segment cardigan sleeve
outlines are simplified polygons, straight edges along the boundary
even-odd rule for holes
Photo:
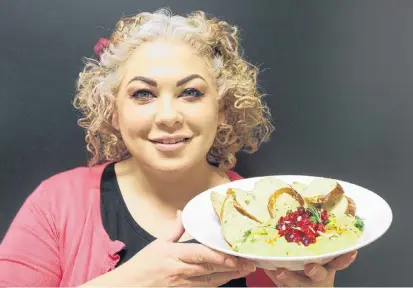
[[[0,246],[0,286],[42,286],[44,287],[59,286],[61,277],[61,270],[58,243],[58,236],[55,225],[54,216],[49,201],[45,196],[42,183],[25,201],[12,222]]]

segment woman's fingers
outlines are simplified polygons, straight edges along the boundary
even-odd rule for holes
[[[188,280],[188,284],[191,286],[219,286],[233,279],[244,277],[256,269],[254,262],[250,261],[246,259],[242,259],[213,250],[205,246],[198,244],[187,243],[179,245],[176,251],[180,257],[176,258],[182,263],[179,274]]]
[[[245,259],[237,259],[236,257],[219,252],[211,249],[205,246],[198,244],[187,243],[180,245],[178,253],[180,261],[191,264],[200,264],[207,263],[225,266],[235,268],[235,267],[243,269],[242,266],[247,266],[251,267],[254,263]]]
[[[270,278],[273,281],[279,286],[300,287],[308,287],[313,286],[314,283],[307,277],[298,272],[288,271],[290,270],[284,269],[278,269],[274,271],[266,271],[267,274]]]
[[[205,246],[198,244],[182,244],[178,250],[179,259],[182,265],[179,274],[188,280],[190,286],[219,286],[233,279],[244,277],[250,273],[256,270],[254,262],[244,259],[240,259],[211,249]]]
[[[327,279],[329,271],[324,267],[318,264],[307,264],[304,268],[304,272],[312,281],[317,282],[321,282],[326,280],[324,279]]]
[[[324,267],[318,264],[307,264],[304,269],[304,271],[295,272],[284,269],[278,269],[275,271],[265,271],[272,281],[280,287],[283,286],[292,286],[297,287],[308,286],[329,286],[333,285],[335,276],[335,271],[344,269],[354,262],[357,252],[353,252],[341,256],[333,260],[326,265]]]
[[[350,266],[355,260],[357,256],[357,251],[353,252],[348,253],[336,258],[328,263],[326,266],[328,269],[337,271],[339,270],[343,270]]]
[[[195,264],[189,264],[183,263],[184,267],[182,267],[182,271],[184,272],[185,276],[190,278],[210,274],[226,272],[234,272],[238,271],[253,272],[256,270],[255,265],[249,265],[241,266],[241,268],[237,267],[231,267],[223,265],[218,265],[209,263]]]
[[[247,271],[239,270],[241,271],[224,272],[220,272],[194,277],[188,279],[189,283],[188,282],[189,286],[194,287],[207,286],[207,287],[211,286],[215,287],[220,286],[228,282],[233,279],[236,279],[244,277],[245,277],[252,272],[251,271]]]

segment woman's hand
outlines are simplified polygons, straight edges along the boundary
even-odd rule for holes
[[[274,271],[266,270],[264,271],[278,287],[301,287],[305,286],[310,287],[324,286],[334,287],[335,272],[341,270],[346,269],[349,265],[353,263],[357,255],[357,251],[355,251],[341,256],[333,260],[324,266],[316,264],[307,264],[303,270],[305,271],[295,272],[284,269],[278,269]]]
[[[122,286],[193,286],[219,286],[224,284],[231,280],[244,277],[255,270],[255,266],[252,262],[242,259],[242,260],[210,249],[203,245],[190,243],[173,243],[180,239],[184,232],[179,213],[175,230],[168,241],[158,239],[154,241],[139,252],[132,258],[118,268],[87,283],[89,285]]]

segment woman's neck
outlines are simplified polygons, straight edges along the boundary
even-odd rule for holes
[[[183,209],[186,204],[194,197],[198,194],[210,188],[230,181],[224,172],[206,162],[199,163],[183,171],[154,171],[140,165],[132,158],[116,164],[115,169],[121,188],[126,193],[135,193],[156,205],[165,209],[172,210]]]

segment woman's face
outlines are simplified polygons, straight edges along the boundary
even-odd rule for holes
[[[189,46],[177,41],[157,40],[159,41],[145,43],[138,48],[125,64],[122,82],[117,99],[117,111],[114,116],[114,123],[120,131],[124,141],[130,153],[140,164],[158,171],[172,171],[188,169],[202,161],[206,162],[206,156],[215,138],[218,126],[222,118],[219,113],[218,96],[214,80],[210,74],[204,60]]]

